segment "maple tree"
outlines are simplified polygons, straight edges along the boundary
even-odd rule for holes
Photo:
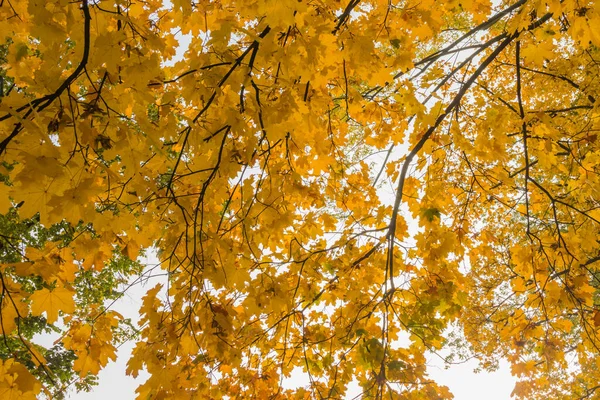
[[[0,329],[0,398],[60,397],[74,384],[87,391],[102,367],[116,357],[116,346],[135,335],[136,345],[126,371],[135,377],[143,368],[151,375],[138,389],[139,398],[342,398],[355,380],[366,398],[452,398],[450,391],[427,377],[426,353],[449,350],[456,357],[475,356],[487,370],[506,358],[518,380],[512,395],[521,398],[590,398],[598,396],[600,375],[599,178],[600,2],[581,0],[458,1],[396,0],[221,0],[0,1],[0,186]],[[112,307],[126,281],[143,271],[137,256],[155,248],[167,278],[144,295],[139,332]],[[296,368],[308,374],[306,386],[285,390],[283,383]],[[34,344],[34,335],[51,330],[61,334],[53,348]],[[176,56],[181,34],[191,37],[184,55]]]

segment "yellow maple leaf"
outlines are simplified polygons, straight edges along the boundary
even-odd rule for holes
[[[31,311],[33,315],[40,315],[45,312],[49,323],[54,323],[58,318],[59,311],[63,311],[65,313],[73,313],[75,310],[75,303],[73,297],[73,292],[65,288],[58,287],[51,291],[45,288],[35,292],[35,293],[28,298],[31,302]]]
[[[37,395],[41,390],[41,385],[33,375],[29,372],[25,366],[17,362],[13,359],[9,359],[4,362],[0,361],[0,399],[7,400],[35,400]]]
[[[75,361],[73,365],[73,369],[79,372],[80,377],[84,377],[90,374],[96,374],[101,370],[101,366],[97,358],[92,355],[87,349],[77,354],[78,358]]]
[[[532,62],[539,68],[543,67],[545,59],[552,59],[554,52],[554,47],[552,41],[546,41],[536,44],[531,44],[527,46],[522,49],[522,54],[525,59]]]

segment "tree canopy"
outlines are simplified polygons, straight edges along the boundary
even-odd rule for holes
[[[89,390],[123,341],[137,341],[126,372],[134,377],[144,369],[150,377],[138,387],[139,399],[302,398],[344,398],[352,381],[359,383],[364,398],[445,399],[453,395],[428,377],[426,355],[434,351],[451,354],[450,362],[474,356],[484,369],[494,369],[499,360],[507,360],[517,381],[512,395],[525,399],[597,398],[600,394],[600,106],[600,2],[590,0],[174,0],[2,0],[0,4],[0,391],[1,399],[59,398],[72,389]],[[158,254],[165,281],[147,291],[136,327],[112,306],[143,269],[138,257],[148,251]],[[302,370],[309,376],[303,387],[286,389],[283,384],[294,370]],[[51,348],[35,343],[36,335],[54,331],[60,336]]]

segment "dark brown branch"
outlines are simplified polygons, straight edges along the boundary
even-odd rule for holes
[[[398,183],[395,201],[390,221],[389,230],[387,235],[388,243],[388,250],[387,261],[392,293],[395,289],[393,281],[394,276],[393,259],[393,251],[396,226],[399,210],[403,195],[403,188],[410,164],[437,128],[449,114],[455,110],[459,105],[464,95],[492,61],[516,38],[517,34],[513,34],[500,43],[492,53],[482,62],[478,68],[463,85],[452,101],[446,108],[444,112],[440,114],[432,126],[430,126],[406,157],[403,163]]]
[[[414,64],[415,66],[425,64],[429,64],[425,69],[433,62],[438,59],[451,53],[456,52],[454,49],[457,45],[477,32],[487,29],[513,11],[525,4],[528,0],[521,0],[511,6],[499,12],[484,22],[478,25],[444,48],[420,60]],[[393,78],[396,79],[403,75],[402,71]],[[500,36],[504,37],[504,34]]]
[[[25,115],[23,119],[27,118],[31,113],[31,111],[37,107],[37,112],[40,112],[52,104],[56,99],[60,97],[65,90],[75,81],[84,70],[88,61],[90,50],[90,31],[91,17],[88,5],[88,0],[82,0],[82,9],[84,16],[84,45],[82,59],[76,68],[54,93],[35,100],[31,102],[31,106],[29,104],[21,107],[16,111],[21,111],[29,107],[31,107]],[[23,127],[22,122],[17,122],[11,134],[0,143],[0,155],[5,152],[9,142],[20,133]]]
[[[332,33],[336,34],[346,22],[354,8],[360,3],[360,0],[350,0],[346,7],[342,13],[337,19],[337,23]]]
[[[520,54],[520,41],[516,41],[516,84],[517,98],[519,110],[519,115],[522,121],[522,127],[521,131],[523,138],[523,148],[525,163],[524,170],[525,168],[525,182],[524,186],[525,192],[526,217],[527,223],[527,235],[531,238],[529,203],[529,194],[528,185],[530,174],[530,168],[527,141],[527,125],[525,121],[525,115],[522,98],[521,77]]]

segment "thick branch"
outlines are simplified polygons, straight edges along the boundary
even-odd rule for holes
[[[513,41],[517,34],[513,34],[503,41],[481,64],[478,68],[461,88],[452,101],[446,108],[444,112],[440,114],[432,126],[430,126],[406,157],[402,167],[398,183],[395,201],[387,236],[388,240],[388,264],[390,280],[392,284],[392,290],[394,289],[393,282],[394,271],[393,266],[393,252],[396,223],[403,194],[403,189],[409,166],[430,137],[447,116],[457,108],[464,95],[492,61]]]
[[[337,19],[337,23],[332,33],[336,34],[345,23],[349,17],[354,8],[360,3],[360,0],[350,0],[346,7],[342,13]]]

